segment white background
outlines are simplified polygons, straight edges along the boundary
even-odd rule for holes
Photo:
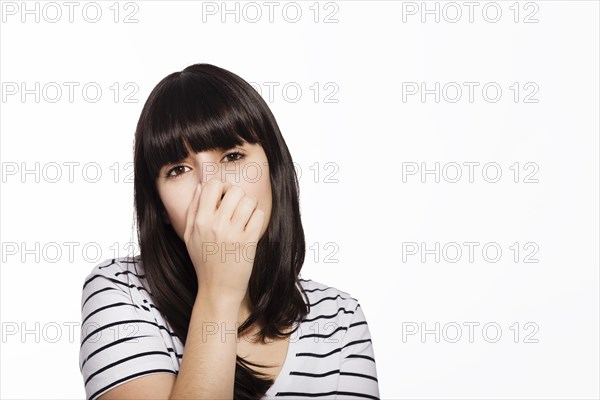
[[[222,2],[165,1],[97,2],[102,14],[94,24],[95,5],[79,1],[69,22],[69,9],[64,3],[26,2],[33,14],[23,14],[23,3],[3,1],[0,45],[2,190],[1,195],[1,397],[15,399],[84,398],[83,382],[78,367],[80,295],[84,278],[99,261],[127,254],[127,243],[133,239],[133,185],[130,181],[134,127],[150,90],[166,75],[202,61],[224,67],[262,88],[300,172],[300,200],[308,252],[301,275],[347,291],[362,304],[372,335],[382,398],[599,398],[599,350],[598,163],[599,141],[599,4],[595,1],[477,2],[471,21],[465,4],[438,2],[439,23],[431,13],[421,22],[422,2],[367,1],[305,2],[277,4],[270,23],[267,5],[256,2],[263,17],[254,23],[257,7],[237,2],[239,13],[222,16]],[[432,90],[440,82],[440,98],[406,94],[412,82]],[[421,167],[433,169],[439,162],[440,182],[431,174],[421,177]],[[93,87],[84,98],[82,87],[87,84],[103,89],[96,103]],[[34,89],[39,81],[38,103],[34,91],[21,98],[21,88]],[[72,103],[65,82],[77,82]],[[465,242],[477,242],[471,263]],[[434,249],[438,242],[440,262],[422,249]],[[417,165],[420,173],[403,177],[402,171]],[[479,163],[471,180],[465,163]],[[465,82],[476,82],[472,103]],[[452,184],[457,164],[462,167],[462,178]],[[419,246],[416,255],[405,251],[412,242]],[[454,103],[456,85],[462,88],[462,97]],[[125,103],[125,95],[134,92],[135,103]],[[54,103],[56,86],[62,88],[62,97]],[[292,23],[297,7],[302,11],[299,21]],[[103,176],[93,184],[97,165]],[[498,261],[492,260],[498,247],[503,251]],[[458,245],[463,256],[453,263]],[[129,13],[137,22],[122,22]],[[494,103],[495,87],[503,93]],[[273,98],[269,98],[268,85],[274,85]],[[493,182],[498,166],[503,175]],[[469,340],[469,322],[475,327]],[[482,87],[491,87],[484,98]]]

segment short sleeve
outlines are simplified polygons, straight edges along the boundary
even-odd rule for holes
[[[379,390],[374,351],[370,333],[366,319],[360,304],[357,304],[347,330],[342,340],[341,351],[341,356],[340,375],[338,383],[337,399],[354,399],[358,398],[379,399]]]
[[[95,399],[102,394],[120,384],[144,375],[163,372],[176,374],[175,369],[161,330],[168,332],[165,327],[158,324],[149,308],[149,303],[145,302],[138,292],[145,289],[128,278],[128,271],[113,261],[106,262],[104,266],[96,266],[87,277],[83,285],[81,303],[81,338],[79,358],[79,365],[83,377],[87,399]]]

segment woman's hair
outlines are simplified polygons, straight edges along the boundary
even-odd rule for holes
[[[237,331],[241,333],[258,321],[263,326],[258,335],[263,343],[269,338],[284,338],[293,332],[284,333],[284,328],[305,317],[310,310],[297,283],[305,255],[305,239],[299,211],[299,187],[291,156],[274,117],[264,100],[252,86],[235,74],[217,66],[202,63],[193,65],[164,77],[151,92],[142,110],[135,133],[134,158],[134,198],[141,260],[151,295],[159,312],[163,314],[179,339],[185,344],[192,311],[198,289],[197,276],[185,244],[175,232],[172,225],[164,221],[165,210],[158,193],[156,182],[160,170],[164,165],[181,161],[188,156],[188,147],[195,152],[217,149],[228,149],[246,142],[261,145],[267,157],[272,194],[272,206],[268,227],[258,242],[248,289],[252,312]],[[237,356],[235,375],[234,399],[261,398],[274,381],[250,369],[247,365],[257,365]]]

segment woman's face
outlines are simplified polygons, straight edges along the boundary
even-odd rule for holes
[[[184,236],[187,213],[198,183],[203,184],[215,176],[223,182],[228,181],[243,188],[246,194],[255,197],[258,202],[257,207],[265,213],[265,220],[259,238],[263,235],[269,223],[272,201],[272,196],[267,157],[261,145],[244,142],[243,145],[224,150],[213,150],[196,153],[190,152],[188,158],[179,163],[163,166],[160,171],[156,182],[159,195],[166,212],[165,221],[171,224],[179,237],[184,241]]]

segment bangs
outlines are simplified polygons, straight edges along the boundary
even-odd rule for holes
[[[142,113],[141,123],[138,129],[143,146],[143,152],[148,173],[156,180],[161,168],[168,164],[179,162],[188,157],[190,151],[197,152],[218,149],[225,150],[247,142],[251,144],[261,142],[258,133],[264,130],[264,120],[260,107],[260,95],[249,85],[243,86],[238,82],[208,75],[199,75],[185,70],[168,76],[159,83],[150,95]]]

